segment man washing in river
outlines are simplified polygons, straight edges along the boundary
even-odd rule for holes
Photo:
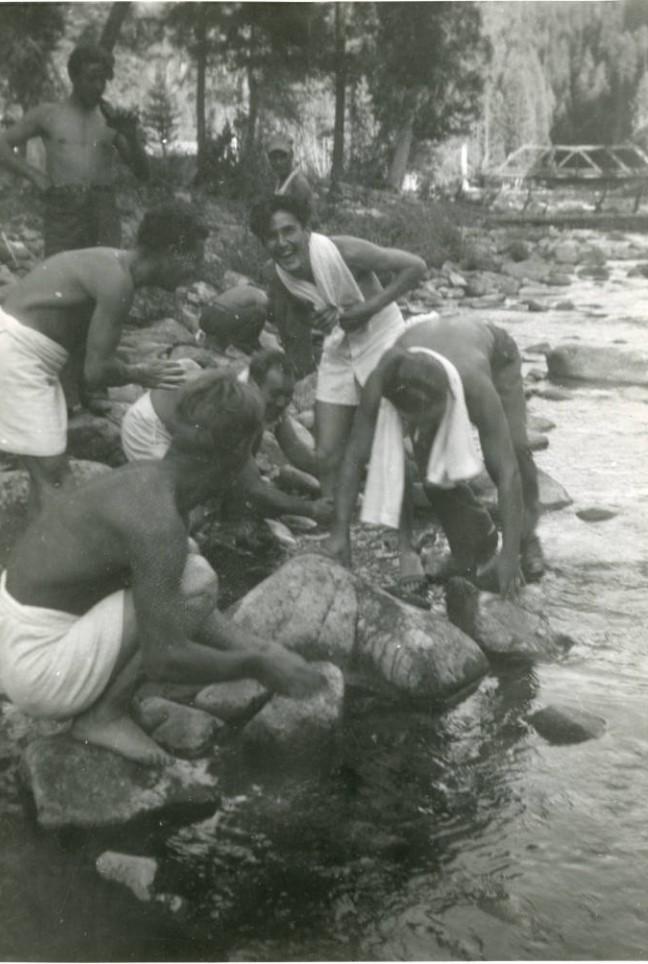
[[[225,371],[207,383],[195,382],[185,392],[170,450],[163,460],[138,462],[104,474],[73,490],[64,490],[54,506],[43,511],[16,544],[0,582],[0,690],[29,715],[46,718],[74,718],[71,735],[145,764],[164,763],[171,758],[130,718],[130,700],[142,671],[152,679],[199,684],[252,677],[271,689],[292,696],[304,696],[321,684],[320,674],[297,655],[230,622],[216,608],[217,579],[204,558],[188,551],[186,519],[191,508],[230,484],[243,465],[262,426],[263,406],[258,391]]]
[[[446,533],[457,569],[487,582],[493,577],[502,595],[513,595],[524,579],[538,579],[544,570],[541,548],[535,530],[538,514],[537,474],[526,435],[526,411],[519,352],[514,341],[502,328],[468,319],[424,319],[410,327],[384,355],[365,386],[342,468],[336,501],[336,519],[325,550],[350,564],[349,528],[364,464],[371,458],[363,503],[362,520],[400,527],[401,572],[412,574],[415,554],[412,547],[410,490],[405,481],[404,437],[409,434],[423,487]],[[488,511],[481,507],[464,481],[479,473],[481,463],[470,432],[470,421],[477,427],[487,469],[497,487],[502,533],[502,550],[494,557],[497,540]],[[421,580],[425,577],[419,559],[418,570]]]
[[[39,506],[44,494],[61,485],[69,469],[66,455],[67,411],[59,376],[70,352],[80,343],[85,345],[84,375],[87,385],[97,387],[135,383],[148,388],[177,386],[185,379],[185,371],[176,361],[156,360],[127,365],[117,358],[116,353],[123,325],[128,316],[137,287],[153,284],[171,290],[193,277],[201,261],[206,229],[186,204],[173,203],[147,212],[140,225],[135,249],[124,250],[102,247],[58,254],[42,263],[10,289],[0,312],[0,450],[22,455],[32,479],[32,499]]]
[[[421,258],[399,249],[384,248],[359,238],[344,236],[330,238],[308,229],[309,210],[297,199],[280,195],[253,208],[250,227],[274,260],[276,274],[271,293],[271,312],[286,352],[300,378],[318,367],[315,409],[318,471],[323,497],[334,497],[339,468],[362,388],[383,353],[405,329],[405,323],[395,300],[419,283],[425,273],[425,264]],[[384,289],[377,275],[390,275],[388,283]]]

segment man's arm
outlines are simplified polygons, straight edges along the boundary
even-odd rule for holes
[[[521,583],[519,564],[520,541],[522,532],[524,504],[519,470],[506,418],[498,395],[490,381],[481,380],[467,391],[466,398],[470,415],[478,429],[487,470],[498,488],[498,507],[502,528],[502,545],[496,563],[500,591],[503,596],[511,596]]]
[[[149,179],[149,163],[144,144],[144,139],[139,126],[136,113],[114,107],[106,100],[102,100],[100,106],[101,111],[108,125],[116,131],[114,145],[122,160],[131,168],[138,179],[144,181]]]
[[[323,523],[330,522],[333,512],[333,506],[329,500],[323,499],[312,501],[299,496],[290,495],[279,489],[271,483],[264,482],[255,460],[250,458],[239,475],[238,482],[249,498],[265,512],[272,516],[284,514],[301,515]]]
[[[147,388],[175,388],[185,380],[186,374],[182,366],[176,362],[157,360],[145,363],[127,364],[117,359],[116,352],[122,329],[132,303],[132,285],[125,283],[121,269],[114,272],[101,272],[94,294],[96,300],[87,335],[84,368],[84,379],[89,389],[112,385],[137,384]]]
[[[346,565],[350,565],[351,561],[349,530],[360,486],[361,473],[371,454],[375,428],[382,395],[382,370],[385,359],[391,357],[391,352],[387,352],[364,386],[341,467],[335,502],[335,516],[329,539],[322,547],[325,552],[337,558]]]
[[[347,265],[354,274],[368,273],[372,272],[378,275],[388,273],[394,276],[388,285],[377,294],[364,302],[353,306],[343,311],[339,320],[341,327],[347,331],[359,329],[375,314],[413,288],[423,279],[426,269],[426,263],[418,256],[399,249],[381,247],[365,240],[347,236],[332,238]]]
[[[7,131],[0,136],[0,165],[8,170],[29,180],[41,191],[47,190],[51,183],[49,177],[46,173],[28,163],[24,158],[14,152],[14,147],[22,147],[31,139],[38,136],[44,136],[45,132],[43,121],[43,113],[48,105],[40,105],[27,112],[23,117]]]
[[[242,678],[255,678],[264,685],[288,695],[304,695],[320,683],[320,675],[299,656],[274,643],[261,640],[221,614],[215,606],[205,609],[205,600],[199,597],[193,602],[181,594],[181,581],[187,557],[187,534],[170,501],[162,492],[156,501],[158,508],[154,525],[134,513],[129,532],[133,596],[144,671],[152,678],[164,681],[208,684]],[[162,508],[168,500],[166,511]]]
[[[301,470],[317,477],[318,473],[318,467],[314,449],[309,448],[302,440],[295,430],[289,416],[284,415],[280,420],[275,429],[275,436],[282,451],[290,463]]]

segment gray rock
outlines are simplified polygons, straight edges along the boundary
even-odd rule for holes
[[[75,414],[68,422],[68,445],[67,450],[72,458],[104,463],[112,467],[116,467],[125,463],[126,459],[121,446],[120,430],[111,420],[93,415],[88,412],[82,412]]]
[[[594,523],[608,520],[615,517],[619,512],[607,508],[594,506],[577,510],[576,513],[577,517],[583,521],[590,523]]]
[[[544,341],[539,343],[535,343],[525,349],[525,352],[529,354],[534,354],[543,355],[547,352],[551,350],[551,346],[549,342]]]
[[[562,241],[555,245],[553,252],[553,256],[556,261],[561,264],[574,265],[580,262],[584,256],[580,246],[576,243],[571,241]]]
[[[572,504],[573,500],[561,484],[554,479],[546,472],[542,469],[538,467],[539,504],[542,511],[556,511]]]
[[[610,345],[606,346],[578,345],[572,344],[558,347],[547,353],[547,364],[550,378],[606,382],[620,384],[648,385],[648,353],[637,350],[623,350]]]
[[[585,711],[567,706],[555,704],[544,707],[530,715],[529,721],[539,734],[552,744],[573,744],[600,737],[605,732],[606,726],[605,719]]]
[[[326,660],[344,668],[349,662],[353,653],[357,605],[355,591],[347,570],[323,555],[306,554],[296,556],[288,561],[275,573],[252,589],[237,605],[234,620],[248,630],[265,638],[273,639],[311,659]]]
[[[547,386],[540,388],[535,388],[532,390],[532,394],[551,401],[567,401],[572,399],[572,393],[566,389],[558,388],[554,386]]]
[[[241,734],[243,744],[247,748],[270,753],[281,751],[297,755],[306,754],[311,756],[317,753],[330,738],[341,718],[344,695],[344,682],[341,670],[329,662],[313,663],[320,670],[324,684],[314,693],[306,699],[296,699],[275,695],[244,727]]]
[[[568,299],[557,302],[554,306],[553,305],[554,310],[563,311],[571,311],[575,309],[575,307],[572,301]]]
[[[548,310],[548,307],[540,302],[534,299],[527,299],[523,302],[530,312],[543,312]]]
[[[445,700],[479,680],[487,671],[488,665],[483,655],[473,641],[445,619],[433,613],[423,612],[356,578],[355,582],[358,604],[355,668],[387,684],[398,694],[432,702]]]
[[[315,497],[317,497],[321,492],[319,481],[313,476],[290,465],[286,464],[281,466],[277,476],[274,481],[277,486],[285,491],[298,493]]]
[[[154,884],[158,869],[157,861],[152,857],[139,856],[111,851],[105,851],[96,859],[96,869],[102,878],[125,886],[132,892],[137,899],[146,902],[152,901],[154,895]]]
[[[555,423],[549,419],[529,413],[527,416],[527,425],[529,430],[540,433],[544,433],[549,431],[556,427],[556,423]]]
[[[548,285],[556,287],[566,287],[571,285],[572,281],[571,277],[567,274],[555,271],[550,271],[546,276],[545,280]]]
[[[563,655],[573,642],[566,635],[553,630],[547,617],[537,610],[538,606],[533,589],[525,588],[516,602],[502,599],[499,595],[481,591],[465,579],[456,576],[448,582],[446,589],[446,603],[449,620],[477,642],[487,655],[508,656],[530,659],[549,659]]]
[[[137,817],[162,811],[171,807],[184,807],[201,811],[218,800],[216,778],[209,773],[205,762],[174,761],[171,765],[161,768],[145,767],[102,748],[82,744],[70,738],[64,736],[37,740],[28,746],[21,760],[21,774],[34,799],[38,824],[47,829],[70,827],[100,827],[126,823]]]
[[[545,262],[538,258],[533,257],[524,261],[518,262],[506,261],[502,267],[502,273],[520,280],[527,279],[538,282],[544,282],[547,274],[547,266]]]
[[[218,730],[223,726],[222,722],[203,710],[194,708],[159,697],[149,697],[137,703],[137,716],[142,727],[151,734],[156,741],[171,753],[189,757],[195,757],[207,754],[215,742]]]
[[[520,239],[516,239],[507,247],[506,252],[513,262],[520,262],[528,260],[531,256],[532,250],[528,243]]]
[[[538,451],[545,450],[549,445],[549,440],[546,435],[529,430],[528,435],[529,446],[532,451]]]
[[[244,679],[229,682],[212,684],[200,690],[195,699],[196,707],[226,722],[238,723],[254,715],[270,698],[270,693],[255,680]]]
[[[600,265],[586,265],[579,269],[577,273],[580,278],[589,278],[602,281],[608,280],[610,276],[610,272],[608,268]]]

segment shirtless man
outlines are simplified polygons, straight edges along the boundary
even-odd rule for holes
[[[261,639],[224,617],[216,607],[217,577],[203,557],[189,552],[185,519],[191,508],[232,481],[249,455],[251,444],[261,428],[263,407],[257,391],[225,371],[206,386],[194,383],[184,398],[171,448],[164,460],[135,463],[103,474],[72,491],[63,491],[55,506],[45,510],[18,541],[0,580],[0,688],[26,713],[43,718],[73,718],[72,736],[149,765],[171,759],[130,717],[130,701],[141,671],[156,680],[204,685],[251,676],[271,689],[292,696],[303,696],[321,684],[320,674],[297,655],[266,639]]]
[[[336,519],[325,550],[350,564],[349,527],[360,483],[361,470],[371,454],[375,428],[383,397],[392,403],[399,414],[403,428],[412,438],[415,457],[425,492],[444,528],[458,569],[487,580],[495,575],[500,592],[506,596],[513,594],[524,579],[539,579],[544,569],[540,544],[535,531],[538,515],[538,478],[526,435],[526,411],[519,352],[513,339],[502,329],[475,320],[454,319],[424,320],[410,327],[385,354],[364,387],[358,414],[344,460],[336,502]],[[451,362],[460,376],[470,421],[477,427],[486,467],[497,487],[499,514],[502,526],[502,550],[495,557],[490,515],[481,507],[466,484],[447,489],[431,486],[426,480],[430,451],[448,403],[449,381],[443,366],[429,355],[411,349],[430,349]],[[411,543],[409,507],[405,505],[401,517],[401,565],[411,565]]]
[[[187,205],[174,203],[147,212],[140,225],[135,249],[91,248],[50,257],[9,290],[0,314],[0,450],[22,455],[31,476],[33,501],[38,505],[45,490],[60,485],[69,467],[66,458],[67,412],[59,375],[70,351],[79,343],[85,346],[84,378],[89,388],[134,383],[149,388],[178,386],[186,375],[176,361],[150,360],[130,366],[119,360],[115,351],[137,287],[153,284],[170,290],[191,279],[201,263],[206,229]]]
[[[190,382],[176,391],[155,389],[140,397],[127,411],[122,422],[122,446],[129,461],[164,457],[171,442],[178,410],[182,408],[184,395],[194,390],[193,381],[199,381],[204,384],[220,377],[220,369],[203,371],[189,360],[180,360],[181,365],[194,367],[186,373]],[[278,350],[262,350],[253,355],[244,379],[258,388],[264,405],[264,427],[271,428],[284,454],[297,468],[312,475],[316,472],[315,455],[299,438],[286,411],[294,390],[294,381],[291,369],[284,353]],[[252,452],[230,492],[246,497],[266,515],[294,514],[307,517],[327,524],[332,519],[332,500],[311,500],[288,494],[264,480]],[[255,442],[253,449],[259,448],[260,436]]]
[[[116,151],[141,180],[148,178],[148,163],[134,115],[113,108],[102,98],[106,85],[113,75],[113,55],[98,46],[82,45],[74,49],[68,61],[68,69],[73,91],[62,103],[44,103],[28,111],[21,120],[0,137],[0,164],[9,170],[30,180],[43,195],[45,203],[44,222],[45,257],[64,251],[99,246],[121,247],[121,229],[115,196],[113,162]],[[45,146],[46,173],[31,165],[13,150],[40,136]]]
[[[274,184],[273,193],[293,197],[297,199],[310,209],[312,221],[315,213],[314,194],[310,184],[298,165],[294,164],[293,145],[290,138],[280,135],[275,135],[269,140],[267,150],[269,161],[274,177]]]
[[[399,249],[383,248],[359,238],[344,236],[330,238],[308,230],[308,210],[294,197],[275,197],[253,208],[250,228],[262,242],[275,262],[275,272],[271,292],[271,315],[278,328],[282,344],[299,378],[318,368],[315,415],[319,477],[324,497],[332,497],[361,389],[383,353],[406,328],[395,300],[420,282],[427,268],[422,259]],[[384,289],[378,276],[388,274],[392,279]]]

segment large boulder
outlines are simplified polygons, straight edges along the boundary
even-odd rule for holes
[[[297,699],[276,695],[245,725],[241,735],[244,747],[265,753],[286,752],[299,756],[303,754],[316,754],[330,738],[336,729],[342,714],[344,695],[344,682],[341,670],[329,662],[314,663],[322,674],[322,684],[309,698]]]
[[[516,602],[505,600],[497,595],[479,590],[471,583],[460,577],[455,577],[448,581],[446,589],[446,605],[449,619],[476,642],[489,656],[510,656],[529,659],[555,658],[564,654],[573,642],[568,636],[553,629],[547,617],[542,613],[540,601],[532,588],[525,588]]]
[[[180,808],[206,813],[219,798],[216,778],[210,774],[205,762],[174,761],[171,765],[161,768],[145,767],[102,748],[82,744],[66,736],[37,739],[28,746],[21,761],[21,775],[34,800],[38,822],[43,828],[53,829],[73,826],[90,828],[122,824],[139,817],[172,808]]]
[[[576,707],[554,704],[542,708],[536,711],[529,717],[529,721],[539,734],[549,742],[556,745],[577,743],[600,737],[605,732],[606,722],[603,718]]]
[[[641,385],[648,385],[648,353],[637,350],[624,350],[611,345],[603,346],[594,346],[579,344],[562,345],[548,352],[546,356],[549,377],[560,380],[566,379]]]
[[[357,607],[356,596],[348,571],[324,555],[296,555],[267,579],[257,585],[237,604],[234,620],[246,629],[264,638],[269,638],[299,652],[307,658],[330,661],[343,668],[349,664],[353,653]]]
[[[388,685],[401,694],[415,699],[441,701],[477,682],[488,671],[488,664],[483,654],[471,639],[441,616],[419,610],[356,578],[355,583],[358,607],[354,668]]]

